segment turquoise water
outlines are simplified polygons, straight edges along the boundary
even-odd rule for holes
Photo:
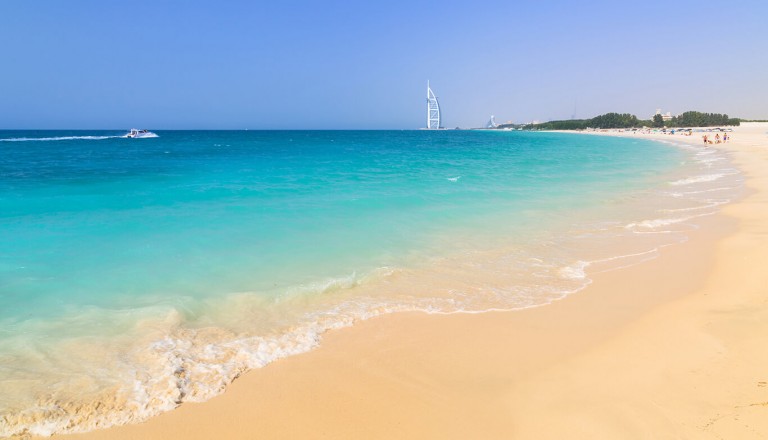
[[[660,246],[681,241],[691,222],[728,200],[738,183],[727,158],[711,149],[705,152],[645,140],[553,133],[482,131],[158,131],[158,138],[125,139],[122,132],[0,132],[0,433],[74,431],[143,419],[187,400],[204,400],[216,394],[240,372],[316,346],[323,331],[374,315],[401,310],[444,312],[514,309],[546,304],[588,284],[588,268],[610,268],[651,258]]]

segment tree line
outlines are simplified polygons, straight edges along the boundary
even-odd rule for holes
[[[731,125],[736,126],[740,126],[740,120],[736,118],[729,118],[728,114],[709,113],[705,113],[693,111],[687,111],[678,116],[673,117],[670,121],[664,121],[664,127],[700,127],[723,126]]]
[[[673,128],[684,127],[739,126],[741,121],[737,118],[729,118],[728,114],[706,113],[695,111],[688,111],[674,117],[670,120],[664,121],[661,115],[655,115],[652,120],[642,120],[629,113],[608,113],[588,119],[559,120],[536,124],[529,124],[522,127],[528,130],[582,130],[590,128],[595,129],[631,128],[654,127],[660,128],[665,127]],[[512,128],[512,124],[503,124],[498,128]]]

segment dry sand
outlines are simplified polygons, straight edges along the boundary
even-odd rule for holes
[[[240,377],[223,395],[203,404],[188,404],[142,424],[56,438],[67,439],[318,439],[451,439],[549,439],[644,438],[749,439],[768,438],[768,253],[768,124],[753,123],[736,129],[729,144],[712,146],[732,151],[734,160],[747,176],[747,196],[723,208],[723,214],[707,218],[687,243],[665,248],[657,260],[596,276],[591,287],[549,306],[517,312],[440,316],[410,313],[390,315],[327,334],[319,350],[279,361]],[[700,135],[674,138],[700,145]]]

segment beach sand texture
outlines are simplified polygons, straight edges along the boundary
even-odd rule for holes
[[[747,123],[733,131],[730,143],[710,146],[727,150],[746,177],[746,197],[724,207],[722,214],[705,219],[687,243],[665,248],[658,258],[643,264],[595,275],[593,285],[552,305],[522,311],[457,315],[395,314],[368,320],[349,328],[327,333],[320,349],[281,360],[250,372],[231,384],[226,393],[202,404],[188,404],[138,425],[122,426],[84,434],[54,436],[58,439],[250,439],[329,438],[333,439],[516,438],[522,439],[633,438],[768,439],[768,273],[764,267],[768,257],[768,123]],[[674,135],[675,141],[701,145],[700,134],[689,137]],[[603,133],[671,139],[670,135],[654,134]]]

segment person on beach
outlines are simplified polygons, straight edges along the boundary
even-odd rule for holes
[[[703,134],[703,139],[705,147],[708,143],[708,138],[706,134],[704,136]]]
[[[719,132],[717,135],[716,133],[715,139],[715,143],[717,144],[721,143]]]

